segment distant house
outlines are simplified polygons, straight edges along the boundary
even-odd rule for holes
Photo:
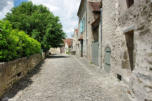
[[[87,18],[86,14],[86,10],[87,0],[81,0],[80,6],[77,14],[79,18],[78,31],[79,29],[78,35],[78,39],[80,42],[80,47],[79,48],[80,52],[80,56],[82,57],[87,55],[86,52],[87,54],[86,49],[87,51],[86,44],[86,34],[87,36],[86,29],[86,16]]]
[[[14,7],[16,7],[23,3],[23,2],[27,2],[29,0],[14,0]]]
[[[74,32],[73,41],[73,45],[72,52],[73,50],[76,54],[77,55],[81,54],[80,53],[79,49],[80,43],[78,39],[78,29],[75,29]]]
[[[63,40],[64,42],[64,53],[67,54],[71,52],[72,47],[73,39],[68,38]]]
[[[100,33],[99,30],[100,32],[99,24],[100,26],[100,22],[101,18],[100,20],[101,15],[100,17],[101,7],[101,0],[81,0],[80,6],[77,14],[79,18],[79,23],[78,28],[79,32],[78,34],[78,38],[81,44],[80,45],[80,52],[81,56],[82,56],[86,57],[89,61],[97,65],[99,65],[100,58],[99,51],[99,47],[101,43],[99,43],[99,40],[101,40],[101,37],[99,37]]]

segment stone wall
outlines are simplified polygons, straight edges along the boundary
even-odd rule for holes
[[[90,63],[92,60],[92,46],[93,38],[92,34],[93,34],[92,30],[92,26],[91,23],[95,20],[92,10],[91,6],[89,4],[90,0],[88,0],[87,5],[87,24],[86,29],[87,27],[87,41],[88,39],[87,45],[88,49],[87,58]]]
[[[117,77],[117,75],[121,76],[121,80],[128,86],[128,91],[126,92],[132,101],[152,101],[152,11],[152,2],[149,0],[134,0],[134,4],[129,8],[127,7],[126,0],[103,0],[103,28],[102,34],[103,32],[102,41],[102,66],[105,71],[106,66],[105,65],[105,61],[109,61],[105,57],[105,51],[107,46],[111,49],[110,62],[110,66],[108,68],[108,72],[112,74],[116,77]],[[131,69],[131,65],[130,61],[128,48],[127,46],[126,33],[130,31],[133,31],[134,36],[133,39],[134,39],[133,44],[134,45],[133,52],[133,65],[134,69]]]
[[[130,93],[131,98],[136,100],[139,101],[152,101],[152,69],[151,71],[152,65],[152,23],[152,4],[150,0],[135,0],[134,3],[134,5],[128,9],[125,10],[125,14],[120,12],[119,22],[118,22],[121,34],[124,34],[125,31],[134,30],[134,69],[131,73],[131,75],[129,78],[129,86],[131,94]],[[125,46],[121,46],[124,48],[124,52],[122,55],[127,51],[125,47],[127,46],[123,45]],[[122,7],[118,8],[121,9],[121,8]],[[129,60],[129,58],[126,59]]]
[[[92,8],[89,3],[90,2],[101,2],[101,0],[88,0],[87,5],[87,19],[86,23],[87,21],[86,25],[87,35],[86,34],[87,46],[86,44],[87,48],[87,58],[89,62],[92,62],[92,43],[94,40],[93,33],[94,33],[92,29],[92,23],[96,20],[95,15],[93,12]],[[96,33],[96,38],[99,38],[98,34],[97,35]],[[97,33],[98,33],[99,29],[98,31],[97,29]]]
[[[13,61],[2,63],[0,63],[0,96],[2,96],[7,90],[8,89],[17,81],[19,80],[27,74],[27,72],[31,71],[31,70],[43,60],[43,58],[41,54],[37,54],[35,55],[31,55],[33,56],[21,58]]]
[[[59,47],[57,48],[50,48],[49,53],[54,54],[60,54],[61,53],[61,49]]]
[[[87,53],[86,40],[86,4],[87,0],[82,0],[80,6],[79,10],[80,10],[78,13],[79,21],[78,30],[79,30],[78,35],[79,39],[82,34],[83,38],[83,55],[85,58],[87,54],[85,53]],[[80,32],[80,20],[81,22],[84,18],[85,23],[84,26],[84,31],[82,32]],[[80,55],[81,53],[81,43],[80,45]]]
[[[101,46],[102,52],[102,58],[101,63],[104,70],[106,69],[104,65],[105,65],[105,50],[108,46],[111,50],[111,60],[110,58],[111,65],[110,63],[111,67],[110,66],[109,71],[113,72],[111,71],[113,71],[115,66],[118,65],[116,61],[116,64],[115,64],[113,59],[115,58],[115,55],[118,56],[119,56],[120,52],[118,51],[117,50],[117,49],[119,50],[118,45],[119,45],[118,41],[119,42],[118,38],[115,37],[119,36],[115,34],[116,28],[116,19],[115,21],[116,15],[116,0],[103,0],[102,3],[103,4],[102,7],[103,11],[102,12],[102,48]],[[115,47],[114,44],[117,44]],[[116,52],[115,50],[116,48]],[[117,55],[116,54],[117,52]]]

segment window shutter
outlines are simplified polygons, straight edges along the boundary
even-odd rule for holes
[[[83,20],[83,31],[85,31],[85,17]]]
[[[80,22],[80,33],[82,33],[82,19]]]

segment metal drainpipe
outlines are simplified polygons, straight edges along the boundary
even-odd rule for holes
[[[101,8],[100,21],[100,26],[99,33],[100,31],[99,36],[99,65],[101,69],[102,67],[102,8]]]
[[[88,39],[87,26],[87,18],[88,8],[87,10],[88,6],[88,0],[86,0],[86,56],[88,59]]]

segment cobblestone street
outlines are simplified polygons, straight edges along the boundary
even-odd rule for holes
[[[112,75],[111,77],[106,74],[102,72],[102,70],[93,65],[88,63],[85,59],[72,56],[54,55],[56,56],[51,56],[43,62],[34,75],[26,78],[14,86],[5,96],[3,100],[4,101],[129,101],[129,99],[125,93],[125,86],[114,77]]]

